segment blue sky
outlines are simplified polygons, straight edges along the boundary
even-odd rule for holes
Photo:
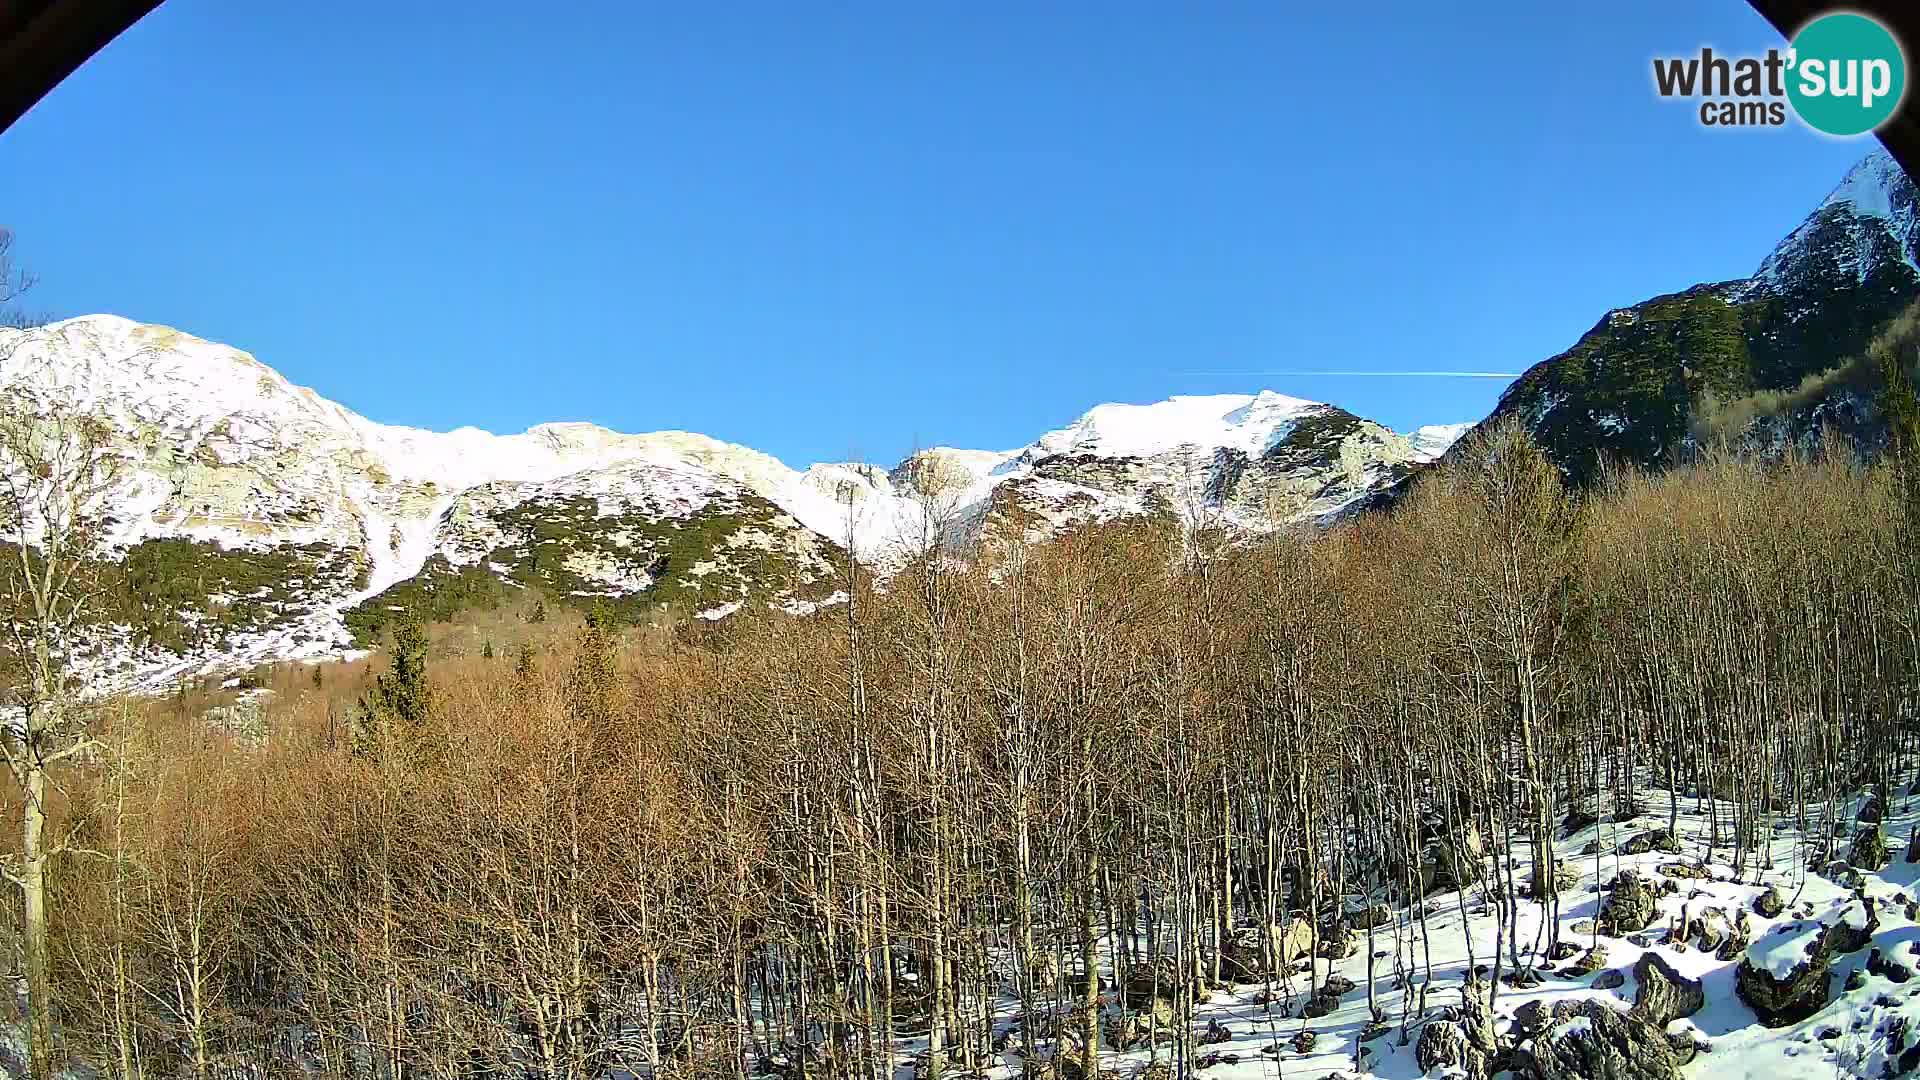
[[[1698,51],[1759,52],[1779,39],[1741,0],[1370,5],[1092,0],[832,3],[294,4],[168,0],[0,137],[0,217],[43,280],[36,303],[63,315],[110,311],[242,346],[296,380],[381,421],[515,431],[546,420],[587,419],[629,432],[680,427],[754,445],[794,463],[853,457],[890,462],[918,444],[1011,448],[1099,403],[1267,388],[1337,403],[1398,427],[1479,418],[1497,398],[1501,381],[1276,375],[1279,370],[1519,370],[1568,346],[1609,308],[1698,282],[1744,276],[1871,145],[1788,130],[1713,132],[1651,90],[1650,58]]]

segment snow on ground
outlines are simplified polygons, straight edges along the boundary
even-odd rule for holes
[[[1790,970],[1809,944],[1808,927],[1839,921],[1864,929],[1868,912],[1846,883],[1812,871],[1822,823],[1776,828],[1770,845],[1774,866],[1761,870],[1751,856],[1744,874],[1735,877],[1725,842],[1703,866],[1710,826],[1698,800],[1683,797],[1676,831],[1683,853],[1617,854],[1620,845],[1640,832],[1667,827],[1667,793],[1642,792],[1646,812],[1630,820],[1592,825],[1557,841],[1557,852],[1581,877],[1561,898],[1562,938],[1586,950],[1595,932],[1572,933],[1572,925],[1596,918],[1604,881],[1631,869],[1655,882],[1674,881],[1647,930],[1622,937],[1599,936],[1608,960],[1595,974],[1570,979],[1553,971],[1570,961],[1540,964],[1541,984],[1521,989],[1501,985],[1495,1008],[1496,1029],[1506,1033],[1521,1005],[1597,998],[1624,1011],[1639,992],[1632,968],[1644,952],[1657,953],[1681,975],[1704,983],[1706,1002],[1696,1014],[1668,1025],[1669,1034],[1687,1032],[1703,1050],[1679,1071],[1682,1078],[1747,1077],[1816,1080],[1893,1075],[1886,1032],[1904,1023],[1909,1045],[1920,1038],[1920,978],[1910,983],[1866,971],[1874,948],[1914,968],[1920,948],[1920,925],[1904,916],[1906,897],[1920,898],[1920,864],[1904,863],[1905,840],[1920,823],[1920,798],[1899,798],[1885,824],[1893,861],[1882,871],[1862,874],[1862,889],[1879,923],[1866,947],[1833,957],[1832,1000],[1804,1023],[1770,1029],[1735,995],[1735,960],[1666,940],[1668,926],[1684,912],[1696,917],[1711,906],[1751,918],[1754,952],[1779,974]],[[1195,1033],[1217,1022],[1231,1037],[1197,1051],[1221,1057],[1196,1075],[1218,1080],[1288,1077],[1406,1080],[1423,1075],[1414,1059],[1423,1021],[1403,1018],[1404,992],[1397,988],[1392,943],[1414,932],[1403,906],[1351,957],[1331,966],[1356,984],[1325,1017],[1300,1020],[1300,1007],[1311,990],[1303,973],[1276,987],[1273,1007],[1258,1004],[1259,984],[1218,991],[1196,1010]],[[1468,964],[1467,938],[1480,964],[1491,962],[1496,918],[1477,890],[1468,890],[1463,910],[1458,893],[1440,893],[1429,899],[1427,936],[1411,950],[1409,991],[1419,988],[1420,961],[1430,947],[1434,980],[1428,989],[1428,1011],[1456,1004]],[[1367,971],[1370,955],[1376,967],[1378,1005],[1392,1027],[1364,1044],[1357,1041],[1369,1021]],[[1146,1049],[1103,1055],[1103,1065],[1126,1077],[1149,1061]],[[1533,942],[1545,908],[1522,899],[1520,941]],[[1776,919],[1757,915],[1752,904],[1771,885],[1787,903]],[[1018,1076],[1017,1038],[990,1071],[996,1077]],[[1862,798],[1842,806],[1847,836],[1834,839],[1836,853],[1845,854]],[[1316,1035],[1310,1052],[1297,1053],[1292,1042],[1303,1029]],[[1729,833],[1730,809],[1719,805],[1723,840]],[[1601,990],[1608,973],[1619,973],[1620,986]],[[904,1047],[910,1054],[923,1051],[925,1038]],[[1322,959],[1315,970],[1324,982],[1329,965]],[[1603,855],[1580,854],[1596,841]]]

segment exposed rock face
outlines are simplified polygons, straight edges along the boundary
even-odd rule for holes
[[[1564,973],[1571,977],[1583,977],[1600,970],[1606,965],[1608,952],[1605,944],[1598,944],[1583,953],[1575,962],[1569,965]]]
[[[1708,908],[1693,919],[1688,929],[1688,937],[1701,951],[1714,952],[1733,937],[1733,925],[1724,912],[1717,908]]]
[[[1461,841],[1443,837],[1428,845],[1422,857],[1421,879],[1424,892],[1429,895],[1437,891],[1460,889],[1476,884],[1484,874],[1484,866],[1480,857],[1485,853],[1476,833],[1469,832]]]
[[[1670,1080],[1677,1076],[1678,1061],[1663,1031],[1639,1017],[1621,1013],[1597,1000],[1588,1000],[1556,1012],[1554,1024],[1533,1043],[1532,1066],[1539,1080]]]
[[[1292,963],[1307,956],[1312,951],[1314,935],[1313,927],[1303,912],[1283,924],[1271,924],[1268,930],[1276,963],[1283,965]]]
[[[1376,903],[1359,907],[1346,913],[1345,918],[1349,926],[1356,930],[1363,931],[1388,925],[1392,920],[1392,910],[1385,904]]]
[[[1269,924],[1263,932],[1260,926],[1244,926],[1236,928],[1227,940],[1223,956],[1224,966],[1243,981],[1251,981],[1272,972],[1267,963],[1268,948],[1275,963],[1282,967],[1304,958],[1312,952],[1314,935],[1313,927],[1305,913],[1295,913],[1294,917],[1282,923]]]
[[[1680,1030],[1666,1033],[1667,1041],[1674,1054],[1676,1065],[1684,1066],[1692,1062],[1700,1053],[1707,1052],[1712,1046],[1697,1030]]]
[[[1171,1000],[1182,981],[1182,973],[1171,957],[1161,956],[1148,963],[1138,963],[1129,968],[1124,985],[1126,1003],[1133,1008],[1148,1005],[1157,999]]]
[[[1258,394],[1178,397],[1152,405],[1104,404],[1012,455],[999,470],[1013,479],[1002,485],[988,513],[988,531],[1003,532],[1012,527],[1033,535],[1084,521],[1158,513],[1181,513],[1200,505],[1225,522],[1262,530],[1280,522],[1324,519],[1400,478],[1434,455],[1404,437],[1338,408],[1269,392]]]
[[[1785,908],[1785,902],[1777,887],[1769,885],[1761,894],[1754,899],[1753,906],[1756,913],[1766,918],[1778,918]]]
[[[1830,954],[1837,955],[1855,952],[1864,947],[1872,940],[1880,925],[1876,905],[1871,899],[1861,894],[1827,918],[1823,945]]]
[[[1337,925],[1321,936],[1319,955],[1327,959],[1335,960],[1344,959],[1357,953],[1363,946],[1363,940],[1360,935],[1344,925]]]
[[[1705,1004],[1705,991],[1701,982],[1681,975],[1660,955],[1650,951],[1643,954],[1633,967],[1638,988],[1633,1013],[1656,1028],[1662,1029],[1673,1020],[1693,1015]]]
[[[1908,982],[1913,976],[1914,970],[1911,964],[1885,952],[1876,947],[1870,954],[1866,966],[1867,971],[1900,984]]]
[[[1524,1038],[1531,1038],[1543,1032],[1551,1022],[1551,1013],[1544,999],[1534,998],[1523,1003],[1515,1010],[1513,1027],[1516,1034]]]

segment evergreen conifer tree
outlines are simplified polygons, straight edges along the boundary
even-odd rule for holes
[[[614,650],[616,619],[612,609],[603,603],[596,603],[588,612],[574,668],[569,677],[568,688],[570,705],[589,730],[599,730],[611,717],[616,674]]]
[[[427,752],[431,743],[432,690],[428,681],[426,661],[428,643],[426,633],[417,618],[409,617],[395,626],[392,638],[392,657],[388,670],[377,677],[363,704],[361,720],[355,733],[355,753],[375,754],[383,745],[402,748],[411,753]]]

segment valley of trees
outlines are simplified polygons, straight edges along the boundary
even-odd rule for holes
[[[1712,809],[1711,857],[1758,881],[1776,864],[1775,819],[1792,819],[1843,855],[1857,839],[1833,800],[1867,791],[1889,806],[1913,757],[1920,656],[1920,440],[1903,337],[1879,344],[1892,409],[1892,449],[1871,465],[1841,446],[1765,460],[1713,453],[1658,477],[1614,469],[1577,494],[1519,427],[1484,430],[1393,508],[1314,535],[1235,538],[1197,522],[1126,522],[1037,543],[950,550],[938,494],[928,495],[924,550],[879,588],[854,564],[841,568],[851,600],[802,619],[768,612],[644,635],[599,614],[521,623],[518,647],[434,648],[432,628],[398,627],[382,660],[280,681],[262,739],[228,735],[180,700],[93,702],[44,731],[9,729],[8,821],[40,816],[39,849],[6,848],[13,880],[37,857],[45,885],[38,909],[6,906],[24,964],[43,963],[32,1072],[81,1059],[107,1076],[582,1077],[612,1075],[886,1077],[906,1045],[928,1046],[921,1076],[969,1076],[1006,1049],[1051,1054],[1063,1079],[1104,1047],[1149,1045],[1167,1073],[1186,1076],[1205,1060],[1191,1021],[1199,997],[1220,983],[1264,983],[1275,1041],[1295,1036],[1329,962],[1366,949],[1375,1038],[1401,1038],[1426,1010],[1459,1001],[1463,971],[1439,969],[1424,898],[1462,892],[1504,928],[1473,987],[1487,997],[1540,978],[1572,948],[1553,919],[1524,934],[1522,911],[1561,903],[1550,843],[1571,823]]]

